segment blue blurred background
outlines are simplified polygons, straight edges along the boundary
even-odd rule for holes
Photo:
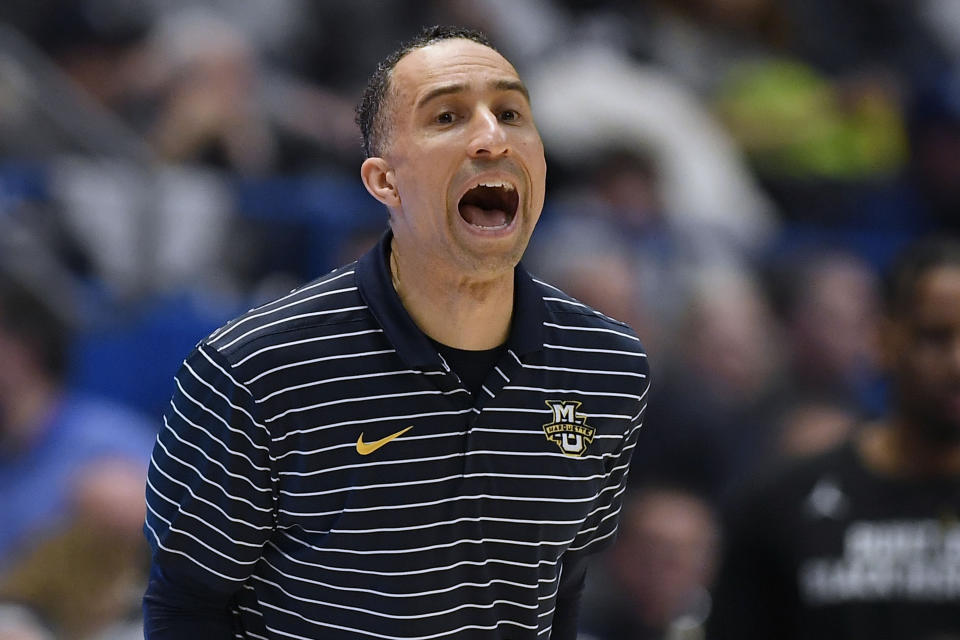
[[[584,628],[614,604],[633,612],[637,638],[695,638],[705,613],[719,532],[715,514],[727,491],[762,462],[809,453],[838,442],[884,408],[885,392],[874,343],[880,274],[895,252],[913,237],[960,228],[960,3],[955,0],[460,0],[411,2],[370,0],[5,0],[0,7],[0,274],[15,294],[0,298],[0,595],[0,638],[140,638],[138,611],[146,559],[140,532],[144,469],[181,360],[199,339],[233,316],[360,255],[385,229],[386,213],[363,189],[357,175],[362,156],[352,110],[375,63],[425,24],[460,24],[484,29],[527,81],[549,161],[547,205],[525,261],[532,271],[638,330],[649,350],[654,377],[647,420],[631,476],[637,496],[660,490],[659,499],[629,501],[622,546],[593,571]],[[42,367],[39,343],[62,345],[63,368]],[[645,518],[676,525],[652,540]],[[621,584],[630,601],[613,603],[604,586]]]

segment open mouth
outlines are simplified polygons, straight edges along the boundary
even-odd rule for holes
[[[519,202],[519,196],[513,185],[503,182],[483,183],[467,191],[461,199],[458,206],[461,217],[470,224],[481,229],[497,229],[504,228],[512,222],[516,214]]]

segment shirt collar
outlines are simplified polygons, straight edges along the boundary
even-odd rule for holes
[[[403,306],[393,286],[388,265],[393,232],[388,229],[383,235],[377,245],[359,259],[356,270],[359,292],[401,358],[411,367],[423,370],[439,370],[443,369],[439,355],[427,337],[416,325]],[[515,268],[514,302],[514,312],[508,346],[520,355],[542,350],[546,308],[539,288],[521,264]]]

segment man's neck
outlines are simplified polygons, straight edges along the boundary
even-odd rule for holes
[[[891,421],[866,429],[859,441],[859,449],[868,466],[885,475],[904,477],[931,477],[960,475],[960,444],[948,444],[932,442],[922,437],[903,420],[892,419]]]
[[[514,276],[512,272],[481,278],[446,273],[433,268],[424,261],[398,250],[395,239],[391,247],[390,268],[394,286],[403,305],[416,324],[427,336],[447,346],[467,350],[482,350],[495,348],[506,342],[509,333],[513,307]]]

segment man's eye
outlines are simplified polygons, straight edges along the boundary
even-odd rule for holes
[[[515,121],[519,118],[519,114],[514,110],[506,110],[502,112],[500,117],[502,121],[511,122]]]
[[[448,124],[454,122],[454,114],[450,112],[443,112],[436,117],[436,122],[443,124]]]

